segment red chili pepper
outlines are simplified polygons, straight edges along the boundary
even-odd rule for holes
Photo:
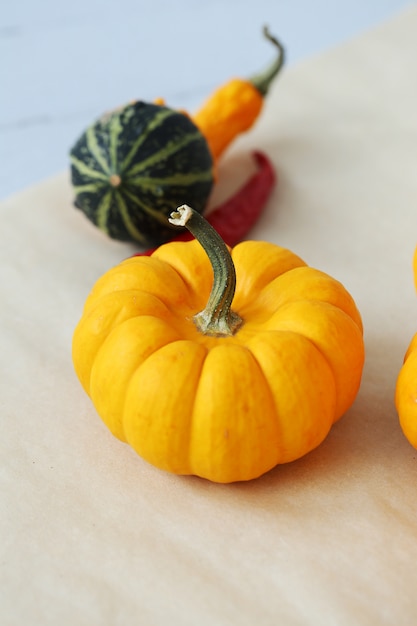
[[[220,205],[206,216],[207,221],[212,225],[227,244],[232,247],[244,238],[257,221],[276,183],[276,175],[273,165],[265,154],[256,150],[252,155],[259,169],[235,194]],[[187,241],[193,238],[187,230],[170,241]],[[150,256],[157,248],[152,248],[133,256]]]

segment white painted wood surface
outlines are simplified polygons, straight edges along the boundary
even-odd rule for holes
[[[405,0],[357,0],[329,2],[325,0],[213,0],[206,2],[195,0],[154,0],[146,2],[142,0],[74,0],[64,3],[53,0],[16,0],[2,3],[0,17],[0,200],[68,167],[68,151],[81,132],[104,111],[134,98],[150,100],[162,95],[169,104],[193,111],[215,86],[236,75],[245,77],[261,69],[271,57],[271,51],[260,35],[262,26],[265,22],[286,46],[288,65],[320,53],[388,19],[411,3]]]

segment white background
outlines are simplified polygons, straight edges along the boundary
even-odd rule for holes
[[[152,100],[161,95],[169,104],[193,111],[215,87],[233,76],[247,77],[263,68],[271,58],[271,50],[260,34],[263,24],[269,24],[271,31],[286,45],[288,66],[337,45],[388,19],[411,3],[404,0],[351,0],[344,2],[297,0],[177,0],[173,3],[166,0],[75,0],[65,3],[54,0],[16,0],[1,3],[0,27],[0,200],[68,167],[68,151],[81,132],[104,111],[132,99]]]

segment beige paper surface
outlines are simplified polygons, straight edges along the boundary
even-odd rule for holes
[[[416,6],[389,23],[321,57],[285,71],[267,101],[262,119],[251,133],[238,141],[225,159],[218,194],[226,193],[234,183],[223,182],[237,164],[248,164],[248,150],[261,147],[278,166],[279,186],[252,237],[271,240],[292,249],[310,264],[342,280],[356,300],[364,319],[367,357],[361,390],[353,407],[316,451],[251,483],[221,486],[192,477],[175,477],[152,468],[107,432],[73,374],[70,352],[72,333],[91,285],[106,270],[133,252],[131,247],[107,240],[73,208],[67,172],[4,202],[1,207],[0,279],[2,298],[0,310],[1,492],[1,545],[0,622],[6,626],[23,625],[229,625],[410,626],[417,621],[417,453],[400,432],[393,401],[395,381],[409,339],[417,329],[417,300],[413,286],[411,259],[417,240],[417,11]]]

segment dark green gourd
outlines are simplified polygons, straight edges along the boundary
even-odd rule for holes
[[[83,133],[70,151],[71,178],[75,193],[75,205],[100,229],[114,239],[138,242],[144,245],[158,245],[178,235],[178,229],[169,225],[168,217],[179,205],[188,204],[201,213],[204,209],[214,181],[213,162],[206,139],[187,115],[163,106],[138,101],[108,114],[100,119]]]

